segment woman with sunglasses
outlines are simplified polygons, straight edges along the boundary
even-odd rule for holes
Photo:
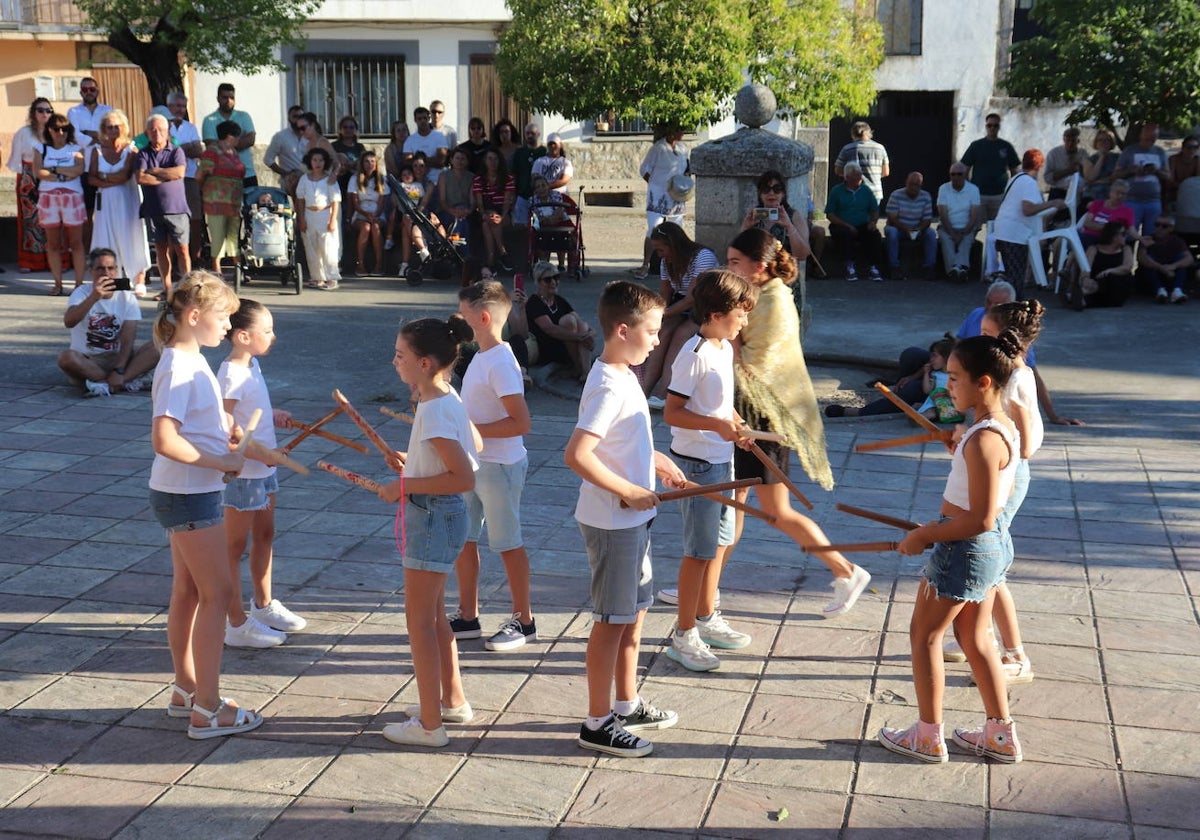
[[[485,174],[485,161],[487,153],[494,148],[488,140],[485,125],[482,119],[478,117],[472,117],[468,124],[468,139],[456,147],[455,151],[462,150],[468,155],[468,167],[474,176],[479,176]]]
[[[74,128],[65,115],[53,114],[46,123],[43,135],[44,145],[34,148],[32,167],[39,181],[38,213],[40,222],[46,233],[48,261],[55,283],[49,295],[58,296],[63,294],[63,265],[61,255],[65,246],[71,253],[77,287],[83,282],[85,257],[83,241],[83,227],[87,219],[81,180],[85,167],[82,149],[76,144]]]
[[[18,267],[21,273],[46,271],[48,267],[47,257],[46,234],[38,218],[38,183],[33,165],[35,148],[42,145],[46,124],[54,112],[49,100],[40,97],[33,100],[29,108],[26,125],[22,126],[13,136],[11,154],[5,164],[16,175]]]
[[[137,150],[132,141],[128,119],[123,111],[115,109],[105,113],[99,123],[100,142],[90,148],[87,181],[97,190],[91,248],[109,247],[116,253],[119,269],[124,277],[133,278],[135,292],[140,297],[146,295],[145,272],[151,266],[145,226],[140,219],[141,199],[134,173],[137,159]]]
[[[766,170],[757,181],[757,204],[748,208],[743,220],[742,230],[753,228],[767,230],[797,261],[801,263],[811,254],[808,232],[808,225],[803,215],[788,204],[786,182],[781,173],[775,170]]]

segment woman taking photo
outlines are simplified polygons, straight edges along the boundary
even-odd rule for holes
[[[38,183],[33,165],[34,148],[42,145],[46,123],[54,112],[49,100],[39,97],[32,102],[29,108],[26,124],[13,135],[11,152],[5,164],[16,176],[18,269],[22,273],[47,271],[46,235],[38,219]]]
[[[756,181],[757,203],[748,208],[743,220],[742,229],[759,228],[767,231],[800,263],[811,254],[808,238],[808,225],[803,215],[787,202],[786,181],[777,170],[768,170]]]
[[[63,249],[69,250],[76,278],[76,288],[83,282],[85,251],[83,243],[83,227],[87,219],[81,179],[86,167],[82,150],[75,142],[74,128],[65,115],[53,114],[46,123],[43,135],[44,144],[34,148],[32,166],[39,183],[38,215],[39,221],[47,236],[47,257],[54,284],[49,294],[55,296],[63,295]]]
[[[497,267],[505,272],[514,271],[503,240],[503,223],[510,213],[516,197],[515,180],[507,171],[498,151],[490,148],[484,157],[484,171],[473,180],[472,194],[475,208],[481,219],[487,263],[495,273]]]
[[[116,253],[120,274],[133,280],[135,293],[140,297],[146,294],[145,273],[151,265],[145,226],[140,219],[141,198],[134,173],[137,155],[133,145],[128,120],[123,111],[114,109],[104,114],[99,125],[100,143],[91,147],[87,178],[89,183],[97,189],[91,248],[109,248]]]
[[[202,204],[207,224],[214,273],[221,274],[221,258],[237,258],[241,208],[245,167],[238,154],[237,144],[242,132],[239,123],[229,120],[221,123],[216,127],[217,143],[216,148],[206,150],[200,157],[196,178],[201,192]]]

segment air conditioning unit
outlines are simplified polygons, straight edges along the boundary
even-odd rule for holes
[[[63,76],[59,78],[59,93],[58,100],[61,101],[77,102],[81,100],[80,87],[84,77],[80,76]]]

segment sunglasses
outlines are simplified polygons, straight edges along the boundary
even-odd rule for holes
[[[340,127],[344,130],[357,130],[358,126],[354,123],[345,123]]]
[[[785,187],[781,184],[773,184],[764,188],[763,191],[765,193],[777,193],[781,194],[785,192]]]
[[[446,111],[442,110],[436,110],[429,112],[433,115],[444,115]]]
[[[37,108],[35,113],[48,114],[53,114],[54,112],[52,108]]]
[[[310,126],[310,124],[304,123],[296,123],[296,129],[303,131],[307,130]]]
[[[66,126],[49,126],[49,130],[53,132],[66,132]]]
[[[81,87],[80,90],[81,93],[98,93],[98,87]]]
[[[101,126],[101,129],[106,131],[111,130],[120,130],[120,125],[106,124]]]
[[[989,128],[998,128],[1000,127],[1000,123],[986,123],[986,127]]]

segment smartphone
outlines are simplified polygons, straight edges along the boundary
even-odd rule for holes
[[[779,208],[775,207],[756,207],[754,210],[754,219],[757,221],[778,221],[779,217]]]
[[[131,279],[127,277],[118,277],[113,279],[114,287],[114,291],[132,291]]]
[[[514,276],[514,288],[517,290],[524,291],[524,273],[516,273]]]

